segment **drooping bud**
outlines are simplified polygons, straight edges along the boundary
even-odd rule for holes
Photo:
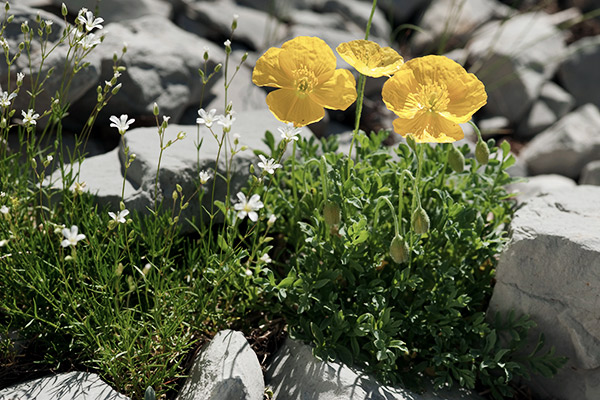
[[[341,212],[339,206],[335,203],[328,201],[324,204],[323,213],[323,217],[327,225],[330,226],[338,225],[341,220]]]
[[[490,152],[487,144],[488,143],[484,142],[480,137],[476,145],[475,153],[475,157],[479,164],[484,165],[488,163],[489,159]]]
[[[428,216],[425,210],[419,205],[414,211],[411,218],[411,224],[413,231],[417,234],[423,234],[427,233],[429,229],[430,221]]]
[[[448,157],[448,162],[453,171],[459,173],[463,172],[465,165],[465,161],[464,156],[461,151],[454,146],[450,144],[451,148]]]
[[[408,245],[401,235],[397,234],[393,239],[390,245],[389,251],[391,256],[392,260],[398,264],[404,263],[408,260],[409,254],[409,249]]]

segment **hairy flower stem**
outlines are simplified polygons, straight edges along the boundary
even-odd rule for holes
[[[355,127],[352,138],[350,146],[349,153],[348,157],[351,158],[354,142],[359,131],[360,122],[362,111],[366,78],[363,74],[359,74],[359,77],[357,85],[358,89],[357,94],[356,108],[355,121]],[[369,17],[365,31],[365,40],[368,40],[373,17],[376,8],[377,0],[373,0],[371,12]],[[348,163],[347,177],[349,180],[350,172],[350,163]],[[358,151],[357,149],[356,160],[358,162]]]

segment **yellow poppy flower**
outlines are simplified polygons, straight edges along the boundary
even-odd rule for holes
[[[297,37],[283,44],[281,48],[270,48],[258,59],[252,75],[253,83],[259,86],[265,86],[274,87],[279,89],[268,94],[266,100],[268,107],[278,120],[286,123],[290,122],[299,127],[318,121],[324,117],[324,108],[344,110],[356,100],[356,83],[350,71],[336,68],[336,58],[330,47],[321,39],[314,37]]]
[[[341,43],[336,49],[342,58],[360,73],[367,76],[376,78],[384,76],[391,76],[399,69],[403,62],[403,59],[396,51],[389,47],[380,47],[377,43],[366,40],[355,40],[349,42]]]
[[[474,113],[487,102],[487,95],[483,84],[473,73],[467,73],[462,66],[446,57],[431,55],[413,59],[402,65],[398,72],[384,84],[382,91],[383,100],[387,107],[396,114],[399,118],[393,121],[394,130],[403,136],[411,133],[417,142],[436,142],[440,143],[451,142],[464,138],[464,134],[459,124],[468,122]]]

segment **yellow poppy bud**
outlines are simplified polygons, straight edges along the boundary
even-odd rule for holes
[[[480,137],[476,145],[475,153],[475,157],[478,162],[483,165],[487,164],[489,160],[489,158],[490,152],[486,142],[484,142]]]
[[[409,256],[409,249],[408,245],[401,235],[397,234],[393,239],[390,245],[389,249],[390,255],[393,261],[399,264],[403,263],[407,261]]]
[[[412,227],[413,231],[417,234],[424,234],[428,232],[430,224],[429,218],[425,210],[420,206],[414,210],[412,215],[411,222]]]
[[[448,162],[453,171],[460,173],[464,171],[465,161],[464,156],[460,150],[455,147],[451,145],[450,151],[448,155]]]

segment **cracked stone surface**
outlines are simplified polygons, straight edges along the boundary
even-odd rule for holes
[[[561,188],[531,199],[516,213],[511,225],[512,237],[497,267],[497,281],[488,311],[492,315],[499,311],[504,313],[514,309],[517,314],[529,314],[538,326],[529,338],[536,338],[539,331],[545,334],[547,344],[555,346],[558,354],[569,357],[567,365],[552,380],[533,375],[532,388],[543,398],[591,400],[600,398],[600,353],[589,350],[600,348],[600,232],[600,187],[583,185],[567,189]]]

